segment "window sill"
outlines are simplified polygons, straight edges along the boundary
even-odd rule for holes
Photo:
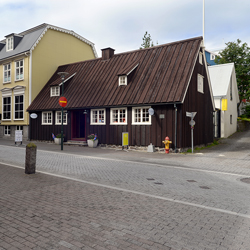
[[[110,123],[110,125],[127,125],[127,123]]]
[[[132,123],[132,125],[151,125],[151,123]]]
[[[106,123],[90,123],[90,125],[106,125]]]
[[[11,81],[7,82],[3,82],[3,85],[8,84],[12,83],[11,82]]]
[[[15,82],[25,81],[23,80],[25,79],[21,79],[17,80],[16,78]]]

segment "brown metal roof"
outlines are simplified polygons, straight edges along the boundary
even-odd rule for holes
[[[118,54],[114,54],[108,61],[101,58],[60,66],[32,103],[28,109],[29,111],[36,110],[51,110],[60,108],[58,101],[59,97],[50,97],[50,89],[51,85],[57,85],[60,81],[60,77],[56,74],[59,72],[68,72],[69,76],[77,72],[74,77],[70,78],[65,84],[64,91],[64,96],[68,99],[67,109],[94,107],[99,107],[137,105],[143,105],[161,103],[165,103],[182,102],[185,93],[197,58],[201,43],[202,37],[195,38],[176,42],[144,49]],[[128,73],[138,64],[128,77],[128,86],[119,86],[118,81],[119,75]]]

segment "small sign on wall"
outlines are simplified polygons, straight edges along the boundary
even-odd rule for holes
[[[122,132],[122,146],[128,146],[129,144],[129,135],[128,137],[129,133],[127,132]]]
[[[227,99],[222,99],[222,111],[226,111],[227,109]]]

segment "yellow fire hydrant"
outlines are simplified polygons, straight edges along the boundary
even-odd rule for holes
[[[165,153],[167,153],[168,155],[169,151],[169,144],[173,143],[171,142],[173,141],[170,141],[168,136],[167,136],[164,141],[162,141],[165,145]]]

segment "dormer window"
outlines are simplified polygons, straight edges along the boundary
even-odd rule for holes
[[[13,36],[12,36],[6,39],[6,51],[12,51],[14,46],[14,43]]]
[[[127,85],[127,76],[125,75],[123,76],[119,76],[119,86],[126,85]]]
[[[55,86],[51,87],[50,95],[51,97],[56,96],[60,96],[60,87],[58,86]]]
[[[216,56],[215,54],[210,54],[210,60],[215,60]]]

